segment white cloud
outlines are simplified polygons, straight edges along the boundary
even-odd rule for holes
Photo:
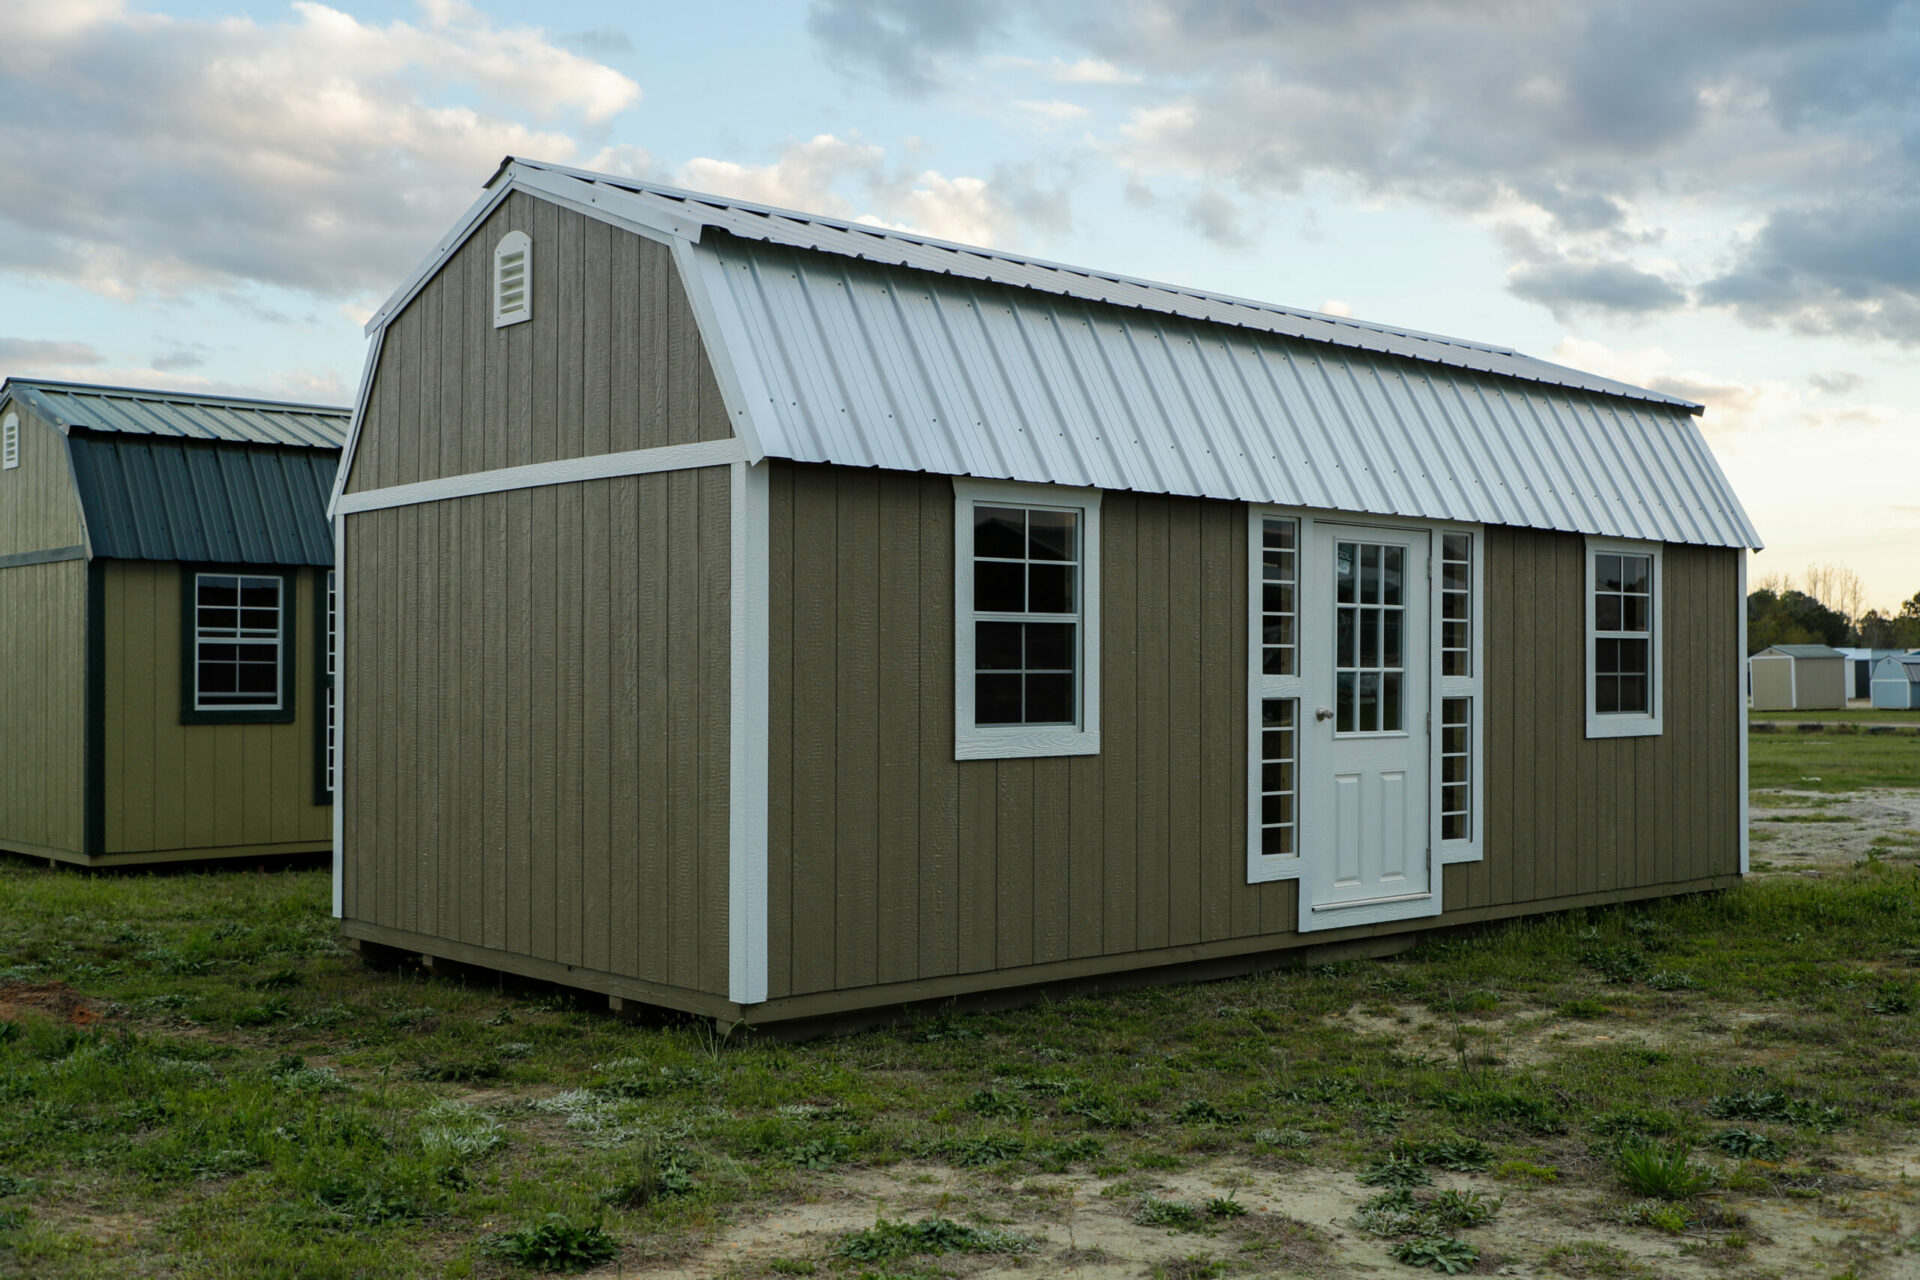
[[[423,5],[417,20],[375,24],[318,3],[295,3],[287,21],[190,20],[131,10],[123,3],[16,2],[0,8],[0,46],[8,49],[8,73],[0,83],[0,161],[12,177],[0,191],[0,269],[69,280],[118,299],[258,282],[336,296],[383,288],[397,278],[475,195],[477,184],[507,152],[567,161],[579,156],[579,134],[602,128],[641,97],[634,81],[550,40],[538,27],[497,25],[465,4],[439,0]]]
[[[1790,381],[1775,379],[1747,382],[1706,371],[1678,367],[1678,361],[1660,346],[1617,350],[1599,342],[1569,337],[1556,346],[1551,358],[1558,363],[1705,405],[1701,429],[1718,438],[1758,427],[1773,427],[1800,419],[1804,399]]]
[[[1318,309],[1323,314],[1339,317],[1352,317],[1354,313],[1352,306],[1349,302],[1337,299],[1327,299],[1322,301]]]
[[[1057,126],[1083,121],[1091,115],[1088,109],[1078,104],[1062,100],[1015,100],[1011,105],[1017,110],[1048,126]]]
[[[1049,76],[1058,83],[1097,85],[1131,85],[1141,83],[1143,76],[1124,71],[1110,62],[1099,58],[1081,58],[1069,63],[1056,57],[1049,64]]]

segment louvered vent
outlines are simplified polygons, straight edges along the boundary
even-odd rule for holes
[[[497,328],[531,319],[532,262],[532,244],[529,236],[524,232],[512,231],[501,237],[494,250],[494,323]]]
[[[0,428],[0,469],[16,469],[19,465],[19,420],[17,414],[9,413],[4,420],[4,426]]]

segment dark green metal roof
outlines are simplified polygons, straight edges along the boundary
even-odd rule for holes
[[[335,449],[343,446],[352,413],[346,408],[264,400],[13,378],[0,385],[0,400],[12,395],[61,431],[80,428],[165,438],[215,440]]]
[[[338,449],[219,442],[72,429],[67,441],[94,557],[147,560],[286,565],[332,565],[334,552],[326,508],[339,458]]]

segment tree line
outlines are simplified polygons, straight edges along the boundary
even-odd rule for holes
[[[1895,612],[1884,614],[1864,607],[1864,586],[1856,574],[1840,566],[1812,566],[1798,586],[1781,574],[1768,576],[1747,598],[1748,655],[1777,644],[1824,644],[1837,647],[1920,649],[1920,591],[1908,599]]]

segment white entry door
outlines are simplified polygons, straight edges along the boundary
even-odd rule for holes
[[[1422,531],[1315,522],[1311,527],[1303,627],[1320,630],[1320,642],[1306,645],[1305,702],[1311,717],[1303,726],[1302,779],[1313,792],[1303,843],[1302,928],[1325,929],[1432,913],[1429,801],[1430,676],[1428,587],[1429,533]]]

